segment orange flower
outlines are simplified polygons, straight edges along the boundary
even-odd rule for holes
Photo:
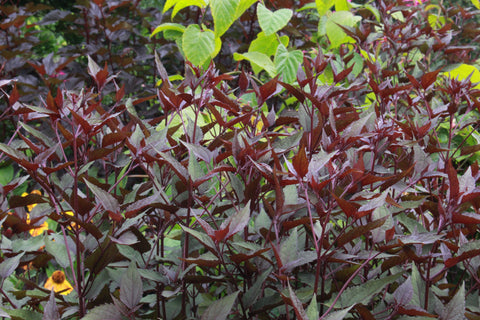
[[[65,275],[63,271],[58,270],[53,272],[51,276],[49,277],[45,283],[44,287],[49,290],[53,289],[55,292],[59,292],[63,295],[67,295],[74,289],[71,285],[66,279]]]
[[[43,234],[43,232],[49,229],[47,221],[44,221],[40,226],[36,226],[32,229],[29,230],[29,233],[34,237]],[[32,205],[27,205],[27,209],[28,211],[26,220],[27,224],[30,224],[30,216],[29,214],[31,211],[36,205],[37,204],[30,204]],[[33,194],[41,195],[41,192],[38,190],[34,190],[30,193]],[[22,197],[24,197],[28,195],[25,191],[22,195]]]

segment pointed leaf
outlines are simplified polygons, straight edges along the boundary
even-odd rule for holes
[[[273,12],[268,9],[260,2],[257,7],[257,13],[258,21],[262,30],[264,31],[266,36],[270,35],[280,30],[287,25],[291,18],[293,14],[292,10],[288,9],[283,9],[277,10]]]
[[[201,320],[225,320],[229,314],[238,295],[239,291],[236,292],[221,299],[217,300],[210,305],[202,315]]]
[[[16,255],[16,256],[9,258],[5,258],[5,260],[1,263],[0,264],[0,278],[5,279],[13,273],[18,266],[20,262],[20,260],[26,252],[22,252],[22,253]]]
[[[309,320],[301,302],[298,298],[295,293],[292,289],[290,285],[290,283],[288,283],[288,285],[289,293],[293,308],[295,313],[297,317],[297,319],[304,320]]]
[[[444,308],[444,312],[440,316],[440,320],[461,320],[465,319],[465,283],[462,283],[461,287],[460,287],[455,295]]]
[[[104,190],[91,183],[87,180],[85,180],[85,182],[89,188],[103,207],[104,209],[113,213],[118,213],[120,210],[120,206],[116,198],[112,195]]]
[[[215,36],[220,37],[226,32],[236,19],[237,9],[239,5],[240,0],[210,0],[210,6],[214,23]]]
[[[353,306],[347,307],[349,308],[344,309],[329,313],[323,320],[343,320]]]
[[[322,16],[326,14],[335,3],[335,0],[317,0],[315,1],[317,9],[317,10],[320,16]]]
[[[123,320],[121,313],[114,304],[103,304],[105,305],[98,306],[90,310],[81,320]]]
[[[255,65],[264,70],[268,73],[270,77],[274,77],[277,73],[276,67],[275,66],[271,59],[266,55],[262,53],[258,52],[248,52],[241,54],[235,52],[233,56],[236,61],[245,60],[249,61],[252,65]]]
[[[44,313],[42,319],[43,320],[61,320],[61,317],[56,303],[54,290],[52,288],[50,295],[50,297],[46,305],[45,304]]]
[[[143,289],[142,280],[136,266],[135,262],[131,262],[126,272],[123,276],[121,281],[120,290],[120,300],[124,303],[126,307],[130,309],[134,309],[139,303],[142,297],[143,293]]]
[[[185,226],[181,226],[184,231],[190,234],[194,237],[200,242],[204,245],[206,246],[215,253],[215,245],[212,239],[207,235],[193,229],[189,228]]]
[[[349,288],[344,291],[340,298],[340,306],[344,308],[353,306],[359,303],[364,304],[369,303],[372,298],[376,295],[387,285],[392,283],[403,275],[400,273],[396,274],[375,280],[370,280],[360,285],[355,286]]]
[[[248,223],[250,219],[250,199],[244,208],[243,208],[231,218],[229,226],[230,226],[229,231],[226,238],[228,238],[245,228],[245,227]]]
[[[319,313],[317,303],[317,297],[315,293],[314,294],[310,303],[308,307],[307,308],[306,312],[308,319],[309,320],[318,320],[319,318]]]
[[[210,30],[202,31],[198,25],[190,24],[184,32],[182,39],[182,48],[186,58],[190,61],[196,66],[200,66],[209,61],[214,57],[216,47],[215,38],[215,34]]]
[[[286,47],[282,44],[278,45],[274,61],[277,71],[282,77],[283,81],[290,84],[296,81],[296,77],[299,67],[303,61],[303,53],[299,50],[288,51]]]

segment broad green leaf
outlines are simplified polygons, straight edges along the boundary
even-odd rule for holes
[[[335,0],[335,11],[348,11],[350,8],[349,4],[347,0]]]
[[[460,287],[455,295],[448,303],[445,307],[441,315],[440,316],[440,320],[461,320],[465,319],[465,283],[462,283],[461,287]]]
[[[239,5],[240,0],[210,0],[210,6],[214,23],[214,31],[216,37],[221,37],[228,29],[232,25],[236,18],[236,11]]]
[[[247,9],[256,2],[259,0],[240,0],[240,2],[238,6],[236,11],[235,18],[236,19],[240,18]]]
[[[472,4],[478,9],[480,9],[480,1],[478,0],[471,0]]]
[[[190,61],[196,66],[200,66],[209,61],[213,58],[216,49],[215,34],[210,30],[202,31],[198,25],[189,25],[185,31],[182,37],[182,48],[186,58]]]
[[[6,186],[4,185],[6,185],[12,181],[14,176],[14,172],[13,165],[11,164],[1,167],[0,168],[0,185]]]
[[[9,258],[5,258],[0,264],[0,276],[3,280],[4,279],[11,275],[19,265],[21,259],[25,253],[26,252],[22,252],[22,253],[16,255],[16,256]]]
[[[45,247],[46,251],[54,257],[56,262],[59,265],[63,268],[66,268],[70,266],[69,258],[68,256],[67,249],[64,243],[59,241],[46,240],[45,243]],[[74,252],[70,252],[71,255]]]
[[[122,320],[124,319],[121,314],[120,312],[114,304],[105,304],[96,307],[90,310],[81,320]]]
[[[470,76],[471,75],[470,81],[473,83],[479,83],[475,87],[475,89],[480,89],[480,72],[477,68],[471,65],[465,64],[461,64],[454,69],[447,72],[445,72],[442,74],[450,78],[457,79],[460,81],[464,80]]]
[[[241,60],[246,60],[248,61],[253,65],[251,66],[255,65],[266,71],[269,75],[269,76],[273,78],[278,73],[274,64],[268,56],[262,53],[258,52],[248,52],[246,53],[241,54],[237,53],[234,53],[234,59],[238,61]]]
[[[175,6],[172,12],[172,18],[174,18],[179,11],[189,6],[196,6],[200,8],[205,8],[206,6],[206,2],[203,0],[179,0]]]
[[[266,36],[264,32],[260,32],[257,36],[251,43],[249,47],[248,52],[259,52],[264,54],[268,56],[273,56],[276,52],[279,44],[278,37],[274,34]],[[280,36],[280,42],[286,47],[288,46],[289,40],[288,36]]]
[[[402,273],[398,273],[393,275],[375,280],[370,280],[360,285],[355,286],[349,288],[344,291],[339,300],[340,304],[339,307],[345,308],[354,306],[359,303],[366,304],[370,302],[371,298],[379,293],[386,285],[390,284],[396,280],[401,277]]]
[[[151,33],[150,37],[152,37],[158,33],[166,30],[179,32],[183,34],[186,28],[182,25],[177,23],[163,23],[155,28],[153,32]]]
[[[293,14],[292,10],[288,9],[280,9],[273,12],[268,9],[260,2],[257,7],[257,13],[258,21],[262,30],[264,31],[266,36],[273,34],[280,30],[287,25],[291,18]]]
[[[178,12],[184,8],[190,6],[196,6],[201,8],[205,8],[206,4],[204,0],[167,0],[165,4],[163,9],[163,13],[164,13],[173,7],[173,11],[171,16],[172,20]]]
[[[217,300],[210,305],[205,311],[202,315],[201,320],[225,320],[229,314],[238,295],[239,291],[236,292],[221,299]]]
[[[325,28],[327,37],[330,41],[332,48],[338,48],[341,44],[355,42],[352,38],[347,35],[339,25],[349,27],[353,27],[361,18],[352,14],[351,12],[347,11],[338,11],[332,13],[328,18],[326,22]]]
[[[320,16],[322,16],[326,14],[335,3],[335,0],[317,0],[315,1],[317,9],[317,10]]]
[[[278,73],[282,75],[283,81],[290,84],[296,81],[296,76],[298,69],[301,64],[303,60],[303,53],[299,50],[288,51],[286,47],[282,44],[278,45],[276,54],[274,59],[274,63],[276,67]]]
[[[122,279],[120,287],[120,299],[125,305],[128,309],[133,309],[137,306],[141,299],[143,294],[143,289],[142,280],[136,266],[135,262],[132,261],[129,266]]]

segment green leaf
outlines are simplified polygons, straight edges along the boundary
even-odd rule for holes
[[[360,285],[348,288],[344,291],[339,300],[340,304],[340,307],[345,308],[354,306],[359,303],[364,304],[369,303],[372,297],[376,295],[387,285],[391,283],[401,277],[402,273],[398,273],[393,275],[375,280],[370,280]]]
[[[308,307],[307,308],[306,313],[309,320],[318,320],[319,316],[319,313],[317,303],[317,297],[315,293],[314,294],[310,303]]]
[[[200,242],[204,245],[208,247],[212,250],[215,250],[215,245],[213,241],[209,236],[205,234],[185,226],[181,226],[184,231],[190,234],[194,237]]]
[[[411,279],[413,290],[413,294],[411,302],[411,304],[418,306],[423,306],[424,302],[423,298],[426,292],[426,288],[425,283],[422,278],[415,264],[412,264],[412,270]]]
[[[280,30],[287,25],[291,18],[293,14],[292,10],[288,9],[280,9],[273,12],[268,9],[260,2],[257,7],[257,13],[258,21],[262,30],[264,31],[266,36],[273,34]]]
[[[269,268],[260,275],[255,282],[248,290],[243,296],[243,300],[245,307],[245,308],[249,308],[256,301],[258,297],[262,292],[261,289],[265,281],[272,271],[272,268]]]
[[[3,280],[4,279],[11,275],[19,265],[21,259],[25,253],[26,252],[23,252],[11,258],[5,258],[5,260],[1,263],[0,264],[0,276]]]
[[[12,165],[11,164],[6,166],[0,167],[0,185],[6,186],[4,185],[6,185],[12,181],[14,176],[14,170]]]
[[[350,7],[347,0],[335,0],[335,11],[347,11],[351,8]]]
[[[445,72],[442,74],[450,78],[457,79],[460,81],[467,79],[471,74],[470,82],[474,83],[480,83],[480,71],[475,67],[471,65],[465,64],[461,64],[454,68],[454,69],[447,72]],[[479,84],[475,86],[475,89],[480,89],[480,84]]]
[[[338,11],[332,13],[328,18],[325,25],[326,33],[331,44],[331,48],[336,48],[345,43],[351,43],[355,41],[347,35],[339,25],[343,26],[352,27],[358,22],[361,18],[352,14],[351,12],[347,11]]]
[[[322,16],[326,14],[335,3],[335,0],[315,0],[316,4],[317,10],[320,16]]]
[[[472,4],[478,9],[480,9],[480,1],[478,0],[471,0]]]
[[[5,317],[3,318],[11,319],[10,315],[5,311],[4,310],[0,308],[0,317]]]
[[[288,287],[290,298],[291,299],[294,310],[295,313],[298,319],[305,320],[309,320],[301,302],[292,289],[290,285],[290,283],[288,283]]]
[[[440,316],[440,320],[461,320],[465,319],[465,285],[463,282],[461,286],[453,298],[448,302]]]
[[[123,318],[121,314],[114,304],[103,304],[105,305],[98,306],[90,310],[81,320],[123,320]]]
[[[169,31],[174,31],[179,32],[183,34],[186,28],[182,25],[177,23],[163,23],[155,28],[153,32],[151,33],[150,37],[152,37],[158,33],[164,31],[168,30]]]
[[[67,249],[65,245],[62,241],[58,241],[46,240],[45,243],[45,247],[46,251],[54,257],[56,262],[59,265],[63,268],[66,268],[70,266],[70,264],[68,256]],[[74,252],[70,252],[71,254]]]
[[[325,320],[343,320],[353,306],[347,307],[349,308],[344,309],[329,313],[324,319]]]
[[[282,44],[278,45],[278,46],[274,61],[276,68],[278,73],[282,75],[283,81],[290,84],[296,81],[296,77],[298,69],[301,64],[303,60],[303,53],[299,50],[288,51],[286,47]]]
[[[264,32],[260,32],[257,36],[251,43],[249,47],[248,52],[259,52],[264,54],[270,57],[276,53],[279,43],[277,35],[273,34],[266,36]],[[281,42],[286,48],[288,46],[289,40],[288,36],[283,36],[279,38]]]
[[[26,155],[21,152],[5,144],[1,143],[0,144],[0,151],[3,152],[13,159],[18,162],[20,160],[27,160]]]
[[[104,190],[89,182],[88,180],[84,180],[86,184],[92,192],[103,207],[106,210],[110,211],[114,213],[119,212],[120,208],[120,206],[116,198],[112,195]]]
[[[234,53],[234,59],[238,61],[242,60],[246,60],[250,62],[253,66],[255,65],[266,71],[269,75],[269,76],[273,78],[278,73],[274,64],[268,56],[262,53],[258,52],[248,52],[246,53],[241,54],[237,53]]]
[[[238,6],[236,11],[235,18],[236,19],[240,18],[247,9],[256,2],[259,0],[240,0],[240,2]]]
[[[229,225],[230,225],[227,237],[228,238],[241,230],[245,228],[245,227],[248,223],[250,219],[250,199],[245,206],[244,208],[243,208],[237,213],[231,217]]]
[[[44,309],[44,314],[42,318],[42,320],[59,320],[61,319],[59,311],[56,303],[54,290],[51,290],[50,297]]]
[[[280,258],[283,265],[284,265],[297,259],[298,253],[298,237],[297,228],[294,228],[291,233],[289,237],[285,240],[282,243],[280,247]]]
[[[216,37],[221,37],[228,29],[232,25],[236,18],[237,9],[239,5],[239,0],[210,0],[210,6],[214,23],[214,31]]]
[[[142,280],[136,266],[135,262],[132,261],[129,266],[125,274],[122,278],[120,288],[120,299],[125,305],[125,306],[131,310],[135,308],[141,300],[143,293],[143,289]]]
[[[196,66],[200,66],[209,61],[213,58],[215,51],[216,47],[215,38],[215,34],[210,30],[201,31],[199,25],[189,25],[185,31],[182,37],[182,48],[186,58],[190,61]]]
[[[206,4],[204,0],[167,0],[165,4],[163,9],[163,13],[164,13],[173,7],[172,18],[173,19],[178,12],[184,8],[190,6],[196,6],[201,8],[205,8]]]
[[[221,299],[217,300],[210,305],[205,311],[202,315],[201,320],[225,320],[229,314],[238,295],[239,291],[236,292]]]
[[[25,131],[26,131],[38,139],[47,146],[49,147],[53,147],[55,144],[47,135],[36,129],[24,123],[19,121],[18,123],[23,127]]]
[[[14,309],[12,310],[5,310],[7,311],[9,315],[13,317],[13,319],[19,319],[38,320],[42,320],[42,315],[39,313],[34,311],[22,309]]]

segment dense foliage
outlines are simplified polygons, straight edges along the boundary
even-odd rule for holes
[[[1,3],[0,74],[0,219],[1,223],[0,316],[13,319],[424,319],[478,319],[480,315],[480,247],[479,128],[480,94],[478,0],[461,7],[444,3],[409,1],[284,0],[136,1],[78,0],[74,5],[58,8],[52,3]]]

